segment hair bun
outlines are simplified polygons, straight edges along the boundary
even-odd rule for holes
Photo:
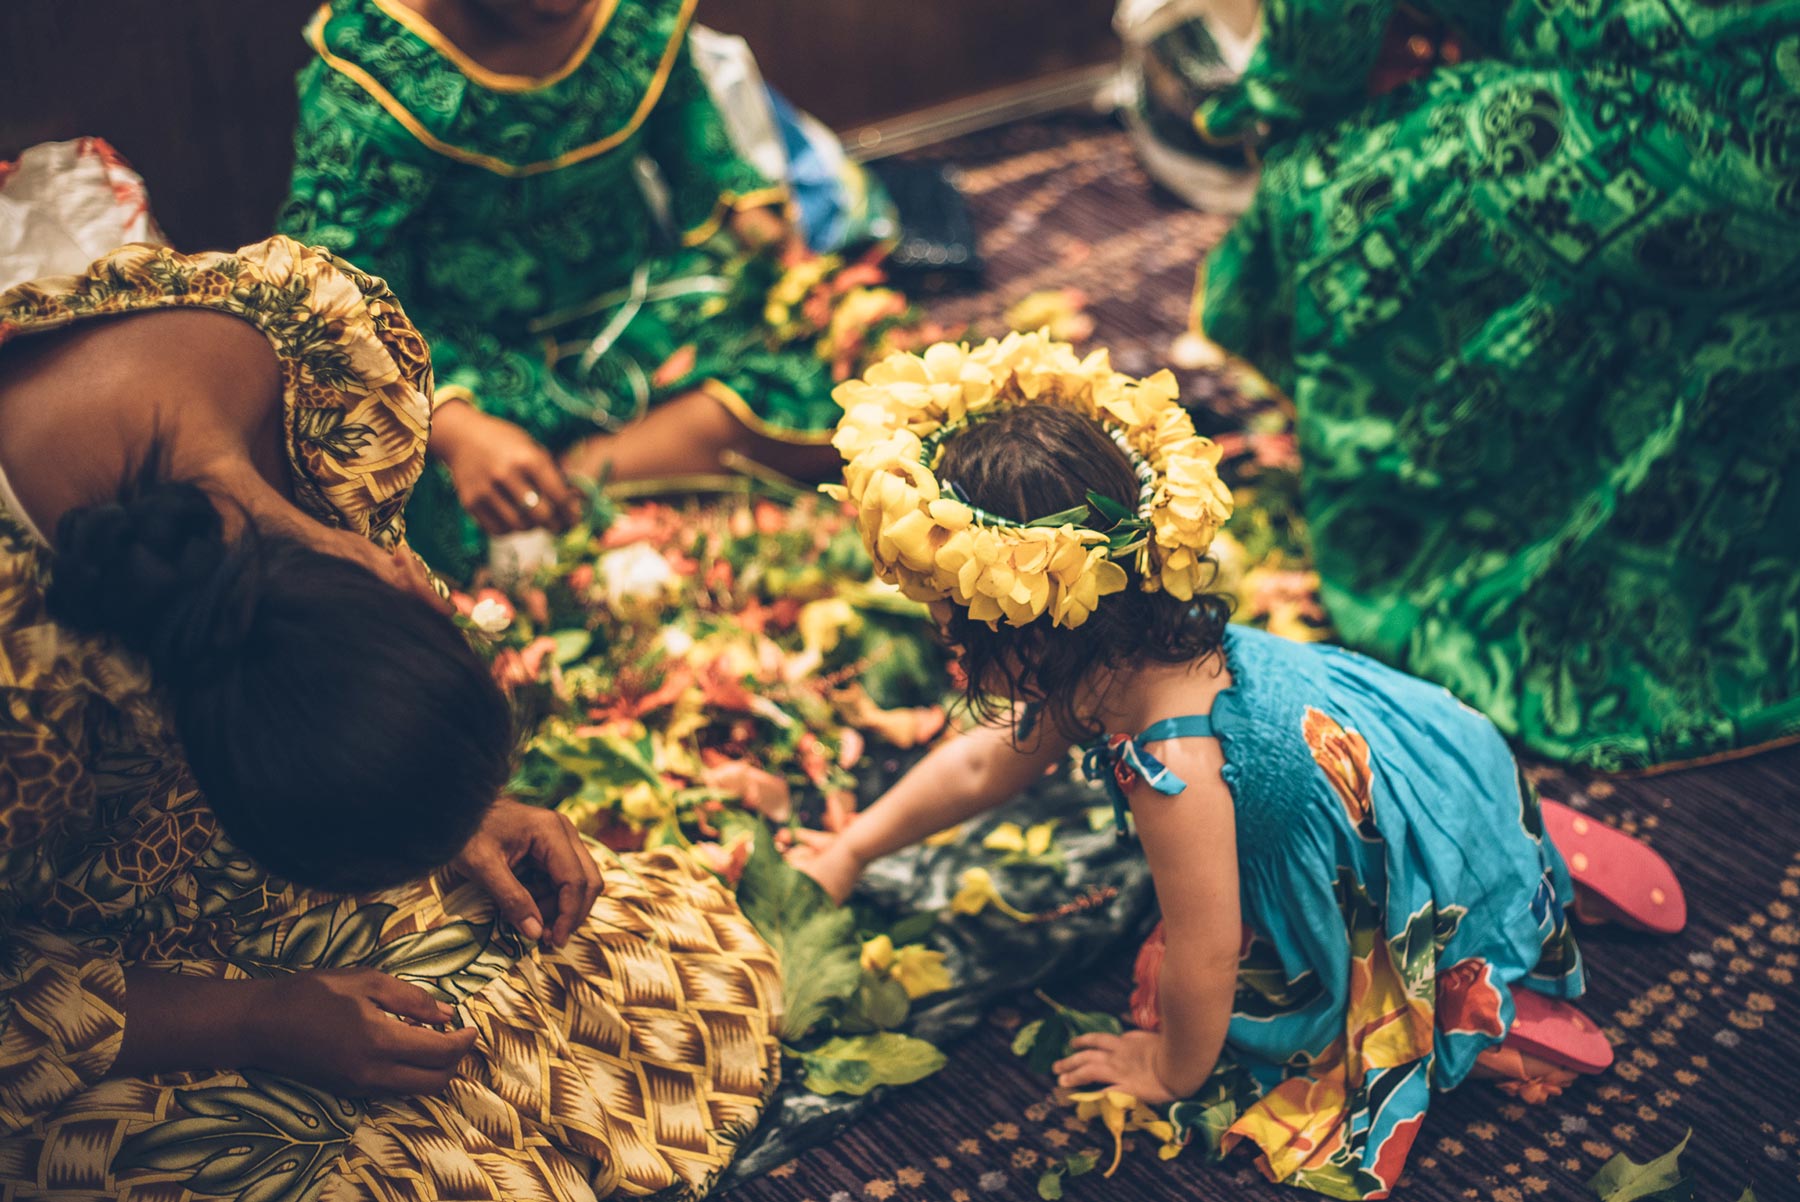
[[[80,630],[116,636],[130,648],[149,657],[160,684],[212,665],[241,646],[250,615],[243,571],[229,572],[221,519],[211,500],[199,487],[185,482],[139,481],[118,500],[68,511],[57,525],[52,579],[45,600],[53,618]]]

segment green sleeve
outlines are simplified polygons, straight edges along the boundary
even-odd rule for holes
[[[452,385],[474,388],[459,366],[461,358],[432,314],[423,272],[425,247],[419,219],[431,199],[447,160],[427,149],[352,81],[317,61],[303,71],[300,78],[300,113],[289,196],[278,217],[278,230],[307,244],[323,246],[368,274],[384,279],[430,346],[437,389]]]
[[[662,93],[645,123],[645,148],[658,165],[668,186],[675,223],[689,244],[699,243],[716,231],[728,210],[781,203],[786,197],[785,190],[740,156],[728,133],[711,94],[694,65],[685,34]]]

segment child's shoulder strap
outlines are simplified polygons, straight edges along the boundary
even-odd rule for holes
[[[1180,793],[1186,786],[1184,781],[1144,748],[1143,744],[1168,739],[1215,737],[1211,715],[1188,715],[1156,721],[1135,738],[1122,735],[1101,738],[1088,745],[1083,766],[1085,775],[1104,784],[1113,804],[1116,828],[1121,837],[1129,833],[1127,790],[1140,779],[1156,791],[1171,796]]]
[[[1137,736],[1136,742],[1143,743],[1185,738],[1210,738],[1215,736],[1213,721],[1210,714],[1182,716],[1160,720],[1152,724]]]

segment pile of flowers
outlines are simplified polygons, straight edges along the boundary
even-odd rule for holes
[[[743,852],[718,843],[720,814],[730,805],[785,824],[801,804],[828,827],[842,826],[855,806],[855,772],[871,739],[895,748],[917,747],[944,730],[948,667],[921,608],[871,579],[851,517],[832,501],[806,494],[782,499],[747,492],[724,501],[644,502],[624,509],[597,503],[592,518],[563,535],[504,591],[490,585],[454,598],[468,621],[488,638],[496,677],[512,696],[528,734],[512,792],[523,800],[562,808],[584,832],[620,849],[668,843],[716,845],[701,850],[726,864]]]
[[[886,276],[879,265],[880,249],[849,263],[838,255],[796,255],[784,261],[764,303],[764,320],[772,347],[811,342],[819,359],[830,365],[834,379],[847,380],[870,361],[954,336],[954,331],[927,319],[902,293],[886,286]]]

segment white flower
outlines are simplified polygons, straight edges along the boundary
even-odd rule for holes
[[[558,558],[556,540],[549,530],[536,529],[493,537],[490,541],[489,564],[491,575],[500,587],[509,589],[528,583],[540,570],[553,566]]]
[[[673,570],[663,556],[645,543],[634,543],[602,554],[595,563],[609,606],[616,610],[622,608],[627,601],[659,597],[674,578]]]
[[[502,633],[511,625],[514,618],[514,610],[504,601],[489,597],[476,603],[470,613],[470,621],[479,629],[485,633],[495,635]]]
[[[671,656],[677,658],[685,657],[694,646],[696,641],[690,633],[677,627],[665,627],[661,634],[659,640],[664,650]]]

